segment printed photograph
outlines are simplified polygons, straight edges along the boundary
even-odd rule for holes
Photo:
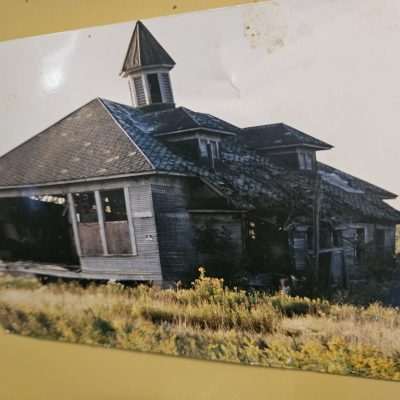
[[[51,34],[0,43],[0,249],[0,329],[11,334],[97,346],[259,366],[295,369],[400,381],[400,199],[400,181],[397,176],[400,141],[398,130],[400,55],[395,51],[400,40],[400,6],[395,0],[357,2],[324,0],[299,2],[279,0]]]

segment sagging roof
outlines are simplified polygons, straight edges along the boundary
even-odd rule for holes
[[[108,179],[118,175],[147,172],[177,173],[199,178],[227,200],[232,207],[245,210],[258,209],[272,210],[294,208],[302,215],[312,215],[312,205],[314,181],[310,173],[288,170],[243,145],[242,139],[238,136],[225,136],[220,145],[221,159],[215,171],[210,171],[202,164],[172,150],[164,143],[158,134],[177,129],[230,129],[232,133],[240,129],[208,114],[202,114],[183,108],[163,110],[151,113],[103,99],[95,99],[10,152],[0,158],[0,189],[24,185],[34,187],[42,184],[93,178]],[[333,215],[338,219],[351,219],[388,221],[394,223],[400,222],[400,212],[383,202],[383,198],[394,198],[394,194],[319,162],[323,193],[322,214],[328,217]]]
[[[375,195],[384,199],[394,199],[398,197],[395,193],[386,190],[371,183],[356,177],[343,171],[323,163],[318,162],[318,169],[325,180],[329,181],[334,182],[336,181],[336,185],[343,186],[344,190],[349,191],[355,190],[360,193],[365,193],[368,195]]]
[[[251,148],[260,150],[263,149],[277,149],[286,147],[308,147],[317,150],[324,150],[331,149],[333,146],[316,138],[287,125],[283,123],[277,123],[275,124],[264,125],[249,127],[243,129],[241,138],[245,144]]]
[[[125,75],[145,67],[163,66],[166,67],[171,68],[175,65],[175,61],[172,58],[140,20],[136,24],[136,25],[129,44],[122,68],[121,73]]]

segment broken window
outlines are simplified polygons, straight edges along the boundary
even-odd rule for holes
[[[249,223],[249,227],[248,231],[249,239],[254,240],[256,240],[256,226],[255,222],[251,221]]]
[[[100,229],[94,192],[82,192],[73,194],[76,212],[76,216],[78,224],[79,235],[81,250],[83,256],[94,256],[103,255],[103,250],[100,233]]]
[[[378,257],[382,257],[383,259],[385,252],[385,231],[386,230],[377,228],[375,231],[375,240],[376,256]]]
[[[108,252],[110,254],[132,254],[132,248],[130,238],[129,228],[125,201],[125,197],[123,189],[115,189],[117,190],[101,191],[100,193],[103,210],[105,230]]]
[[[103,208],[104,218],[105,222],[114,221],[122,221],[127,220],[127,216],[125,202],[124,193],[122,189],[116,189],[118,190],[101,191],[101,196]]]
[[[336,247],[342,247],[343,245],[343,240],[342,231],[340,230],[336,230],[334,231],[333,232],[333,246]]]
[[[311,152],[307,151],[301,151],[298,153],[299,159],[299,168],[303,170],[313,170],[313,155]]]
[[[77,221],[81,223],[93,223],[98,222],[97,210],[96,206],[95,197],[93,192],[84,192],[82,193],[75,193],[73,196],[75,204],[77,217]]]
[[[157,73],[153,73],[151,74],[147,74],[147,78],[148,82],[150,95],[152,104],[153,103],[161,103],[162,99],[161,90]]]
[[[206,139],[200,139],[199,143],[200,149],[200,153],[201,157],[208,157],[208,146],[210,146],[211,157],[212,156],[214,160],[220,158],[219,148],[219,144],[218,141],[214,140]]]
[[[356,235],[355,240],[356,238],[355,249],[355,255],[356,261],[359,265],[363,261],[365,252],[365,229],[363,228],[359,228],[357,229],[356,230]]]

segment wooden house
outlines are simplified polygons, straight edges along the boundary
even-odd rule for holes
[[[305,272],[316,250],[320,259],[321,274],[327,278],[342,281],[362,268],[366,245],[370,243],[379,257],[393,256],[395,224],[400,220],[400,213],[383,200],[396,198],[394,194],[318,161],[316,152],[330,150],[332,146],[284,124],[240,128],[214,116],[175,105],[170,72],[176,63],[142,23],[138,21],[131,39],[121,72],[128,81],[133,107],[97,97],[0,158],[0,252],[5,258],[35,260],[53,265],[21,264],[30,273],[67,278],[132,281],[149,281],[163,285],[192,278],[197,266],[225,259],[225,270],[219,274],[228,274],[238,266],[244,266],[248,277],[271,273],[284,274]]]

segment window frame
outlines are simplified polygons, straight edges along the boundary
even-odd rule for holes
[[[129,187],[119,188],[96,190],[68,193],[68,199],[69,209],[72,220],[72,225],[74,233],[75,243],[79,257],[98,257],[111,256],[118,257],[120,256],[127,257],[138,256],[137,247],[130,203],[130,198]],[[108,250],[109,244],[106,235],[106,223],[121,222],[127,221],[130,246],[131,252],[119,254],[113,253],[110,254]],[[79,228],[80,224],[97,224],[99,227],[100,237],[102,244],[102,254],[90,255],[84,255],[82,251],[82,242],[80,237]],[[126,219],[109,221],[106,221],[104,211],[104,204],[103,202],[102,193],[115,191],[113,190],[122,190],[123,201],[124,203]],[[81,218],[78,217],[78,210],[76,200],[76,194],[80,195],[84,193],[90,193],[94,196],[97,221],[91,222],[81,222]]]

